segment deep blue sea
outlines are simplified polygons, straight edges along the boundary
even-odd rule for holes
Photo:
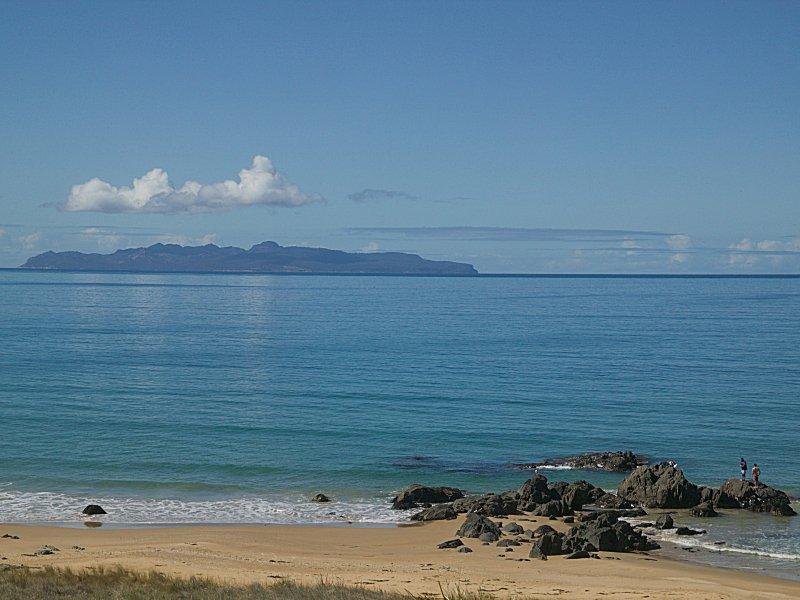
[[[78,513],[89,500],[107,508],[106,523],[398,521],[406,516],[388,509],[389,497],[412,482],[454,485],[475,491],[514,489],[530,475],[507,464],[591,450],[631,449],[657,460],[675,459],[693,482],[716,485],[737,474],[740,455],[761,465],[763,481],[800,495],[800,278],[460,278],[106,274],[0,271],[0,522],[82,522]],[[725,516],[704,525],[710,533],[690,543],[713,549],[714,540],[726,539],[725,558],[748,556],[747,568],[800,569],[800,520],[750,514]],[[572,471],[549,471],[550,479],[586,479],[611,489],[618,476]],[[307,500],[318,491],[336,498],[334,503],[320,506]],[[774,556],[759,563],[757,552]]]

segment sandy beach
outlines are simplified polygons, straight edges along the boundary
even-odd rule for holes
[[[800,583],[728,570],[696,566],[660,557],[658,550],[649,555],[600,553],[601,559],[568,560],[563,557],[551,557],[548,561],[527,560],[528,546],[523,545],[508,552],[494,545],[484,546],[477,540],[464,540],[475,552],[467,553],[436,549],[436,544],[451,538],[463,517],[455,521],[440,521],[417,526],[382,528],[266,525],[260,526],[192,526],[127,529],[79,528],[21,525],[0,525],[0,534],[17,535],[20,539],[0,538],[1,564],[19,564],[34,568],[49,565],[76,569],[118,565],[141,571],[153,570],[183,577],[197,575],[234,583],[266,583],[284,578],[306,583],[337,582],[412,593],[416,595],[439,594],[439,589],[483,590],[501,598],[524,597],[614,598],[729,599],[800,598]],[[524,527],[538,522],[565,529],[566,524],[533,517],[516,518]],[[31,555],[46,543],[60,549],[54,555],[36,556]]]

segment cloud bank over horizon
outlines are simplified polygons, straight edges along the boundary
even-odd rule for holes
[[[357,202],[365,202],[377,200],[418,200],[419,197],[403,191],[383,189],[366,188],[358,192],[352,193],[347,196],[348,199]]]
[[[295,207],[324,201],[320,195],[303,193],[299,187],[286,179],[266,156],[255,155],[251,166],[240,171],[238,181],[229,180],[208,184],[188,180],[178,189],[173,186],[166,171],[160,168],[154,168],[141,177],[133,180],[132,186],[117,187],[98,178],[93,178],[82,184],[72,186],[68,199],[58,209],[68,212],[135,213],[201,213],[225,211],[236,208],[258,205]]]

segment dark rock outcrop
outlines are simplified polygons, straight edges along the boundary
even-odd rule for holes
[[[621,518],[637,518],[648,514],[642,508],[635,508],[633,509],[600,509],[580,514],[577,520],[580,522],[586,522],[594,520],[603,515],[610,515],[618,519]]]
[[[667,514],[661,514],[657,519],[655,523],[655,528],[661,530],[671,529],[674,528],[674,521],[671,515]]]
[[[698,504],[700,500],[700,492],[697,486],[688,481],[681,470],[666,463],[662,463],[652,466],[639,466],[618,485],[617,494],[622,499],[651,508],[690,508]]]
[[[688,527],[683,526],[676,528],[675,534],[683,536],[689,536],[705,534],[707,532],[703,530],[695,530]]]
[[[512,514],[519,514],[517,506],[518,501],[515,495],[489,493],[489,494],[469,496],[457,500],[453,502],[453,508],[459,513],[475,512],[485,516],[502,517]]]
[[[460,537],[478,538],[485,533],[491,533],[496,536],[493,542],[500,538],[501,534],[500,527],[494,522],[480,514],[474,513],[468,513],[464,522],[458,530],[456,534]]]
[[[95,504],[90,504],[83,509],[82,514],[87,515],[103,515],[108,513],[100,506]]]
[[[719,515],[714,508],[711,502],[707,501],[708,502],[702,502],[696,506],[692,508],[691,512],[694,516],[701,517],[715,517]]]
[[[321,503],[325,503],[330,502],[330,498],[324,494],[322,493],[317,493],[312,499],[313,502]]]
[[[594,501],[594,505],[601,508],[622,509],[628,509],[632,508],[632,504],[628,501],[621,498],[615,494],[611,493],[606,493]]]
[[[614,514],[604,514],[593,520],[583,523],[579,527],[574,527],[565,535],[562,545],[565,551],[573,552],[581,550],[590,552],[599,551],[626,552],[651,550],[660,547],[639,531],[633,528],[628,522],[618,520]]]
[[[437,545],[437,549],[450,549],[459,547],[464,545],[461,539],[456,538],[441,543]]]
[[[450,502],[443,504],[438,504],[422,510],[422,511],[411,516],[411,521],[423,521],[446,520],[454,519],[457,517],[457,513]]]
[[[559,555],[563,553],[562,546],[563,534],[553,531],[535,538],[533,542],[529,553],[529,557],[534,558],[541,558],[555,555]]]
[[[552,530],[534,538],[530,556],[537,557],[578,552],[591,552],[601,551],[622,552],[656,550],[659,546],[625,521],[619,521],[614,514],[604,513],[571,529],[564,535]]]
[[[560,500],[560,495],[557,491],[550,488],[546,477],[538,474],[524,482],[517,492],[518,496],[518,506],[519,510],[528,511],[535,509],[536,506],[553,500]]]
[[[583,480],[582,480],[565,485],[559,492],[561,499],[570,510],[581,510],[585,504],[593,503],[606,494],[593,485]]]
[[[506,538],[498,541],[496,545],[499,547],[516,547],[521,545],[520,542],[510,538]]]
[[[533,469],[541,467],[564,466],[576,469],[615,472],[625,472],[647,463],[647,458],[639,456],[630,451],[614,451],[612,452],[594,452],[546,460],[538,463],[525,463],[515,464],[514,467],[525,469]]]
[[[392,508],[397,509],[408,509],[418,507],[424,504],[430,504],[452,502],[457,499],[465,497],[463,492],[457,488],[447,487],[430,487],[417,484],[413,484],[404,490],[393,499],[392,504]]]
[[[549,533],[555,533],[556,530],[552,527],[545,524],[540,526],[532,532],[531,537],[533,538],[537,538]]]
[[[567,515],[573,512],[562,500],[552,500],[539,505],[533,510],[533,515],[538,516],[553,517],[551,518]]]
[[[763,484],[756,484],[752,482],[735,479],[730,479],[723,484],[719,491],[719,499],[724,498],[730,502],[736,502],[738,507],[756,512],[767,512],[779,516],[793,516],[797,514],[791,506],[789,496],[784,492]]]

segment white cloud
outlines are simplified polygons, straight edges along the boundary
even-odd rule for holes
[[[221,211],[239,207],[258,205],[283,206],[299,206],[323,200],[319,195],[307,195],[276,170],[269,158],[258,155],[253,158],[252,167],[240,170],[238,181],[229,180],[207,184],[189,180],[177,189],[170,182],[167,172],[159,168],[153,169],[140,178],[134,179],[132,186],[116,187],[98,178],[73,186],[66,202],[61,206],[62,210],[73,212],[84,211],[111,213],[191,213]]]
[[[768,240],[754,241],[748,238],[744,238],[739,242],[730,246],[729,249],[734,250],[750,252],[796,252],[800,251],[800,238],[795,238],[783,241],[777,240]]]
[[[361,253],[362,252],[376,252],[380,250],[380,246],[375,242],[373,241],[360,248]]]
[[[675,234],[677,235],[672,235],[666,238],[666,242],[669,247],[673,249],[680,250],[686,249],[690,247],[692,242],[690,236],[683,234]]]
[[[201,246],[209,244],[216,244],[219,240],[219,236],[213,232],[199,236],[190,236],[175,234],[166,234],[160,235],[155,238],[155,242],[159,242],[165,244],[175,244],[185,246]]]
[[[689,257],[688,253],[677,253],[670,256],[670,262],[674,264],[682,264],[688,261]]]
[[[42,236],[40,232],[32,232],[32,233],[25,235],[19,237],[18,240],[22,246],[25,250],[30,250],[36,247],[41,240]]]

